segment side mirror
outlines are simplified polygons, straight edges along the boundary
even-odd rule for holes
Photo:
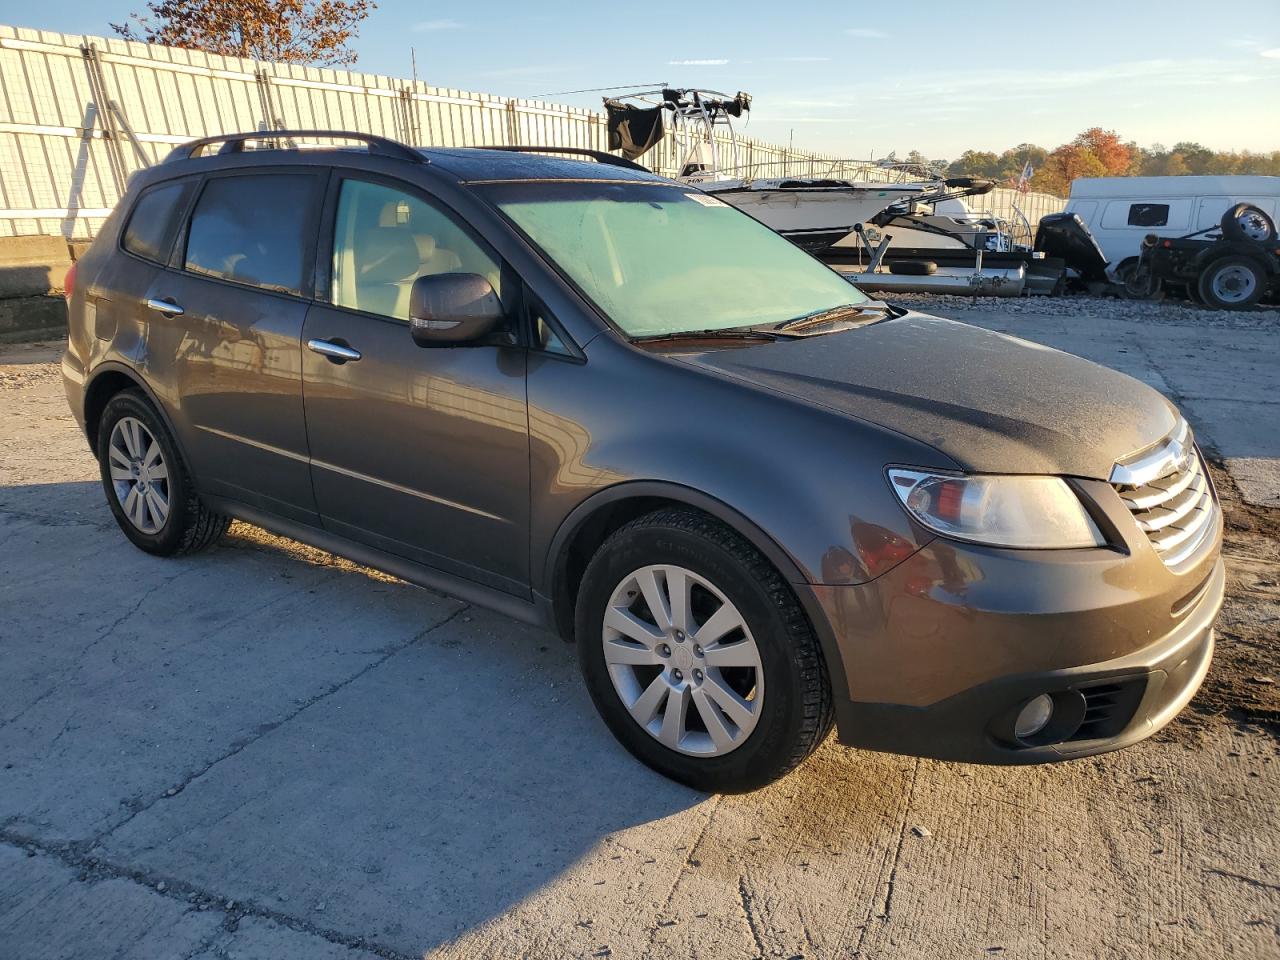
[[[412,338],[420,346],[458,344],[479,339],[490,333],[505,316],[502,305],[488,280],[478,274],[437,274],[417,277],[411,289],[409,314]]]

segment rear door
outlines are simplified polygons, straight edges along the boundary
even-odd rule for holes
[[[119,235],[118,249],[101,251],[95,246],[81,263],[78,282],[85,284],[85,334],[103,342],[119,337],[115,346],[133,360],[146,341],[143,334],[152,314],[144,307],[148,292],[167,262],[190,200],[199,183],[199,177],[187,177],[153,184],[142,191],[130,210],[122,212],[126,218]],[[86,264],[101,264],[91,276]]]
[[[317,221],[327,169],[272,168],[214,174],[205,179],[168,269],[157,276],[147,294],[151,319],[147,348],[149,373],[172,411],[200,488],[294,519],[315,522],[302,399],[301,336],[311,291]]]
[[[322,256],[332,279],[307,316],[303,344],[336,344],[356,351],[360,359],[341,361],[306,347],[302,359],[314,491],[324,525],[341,535],[519,596],[528,596],[529,451],[525,348],[502,336],[483,344],[419,348],[411,338],[408,322],[409,289],[418,275],[462,272],[485,275],[509,310],[519,301],[519,286],[495,252],[445,207],[420,189],[394,179],[334,172],[321,240]]]

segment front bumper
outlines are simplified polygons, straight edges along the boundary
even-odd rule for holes
[[[864,632],[851,649],[846,629],[842,646],[850,691],[836,693],[838,737],[846,745],[946,760],[998,764],[1029,764],[1087,756],[1119,749],[1150,736],[1172,720],[1198,690],[1208,670],[1214,646],[1213,623],[1224,599],[1225,569],[1215,550],[1194,574],[1179,579],[1174,595],[1194,584],[1189,595],[1180,596],[1170,613],[1170,596],[1161,589],[1135,602],[1066,611],[953,609],[939,619],[958,629],[940,631],[888,676],[859,669],[886,665]],[[1056,716],[1042,735],[1019,740],[1012,731],[1019,708],[1041,693],[1053,697]],[[888,609],[938,602],[895,592]],[[837,620],[850,621],[847,595],[837,602]],[[1101,574],[1115,584],[1115,569],[1079,573],[1089,580]],[[900,626],[925,617],[917,609],[912,617],[890,615]],[[1122,635],[1151,638],[1143,645],[1121,642]],[[1154,629],[1160,607],[1165,620],[1163,635]],[[830,613],[834,592],[823,599]],[[869,612],[864,597],[860,611]]]

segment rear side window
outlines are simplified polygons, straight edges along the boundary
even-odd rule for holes
[[[1132,226],[1147,227],[1159,227],[1168,225],[1169,213],[1169,205],[1156,203],[1133,203],[1129,209],[1127,223]]]
[[[167,261],[178,226],[178,216],[187,203],[195,181],[185,180],[155,185],[143,191],[133,209],[124,232],[122,242],[125,249],[141,257],[161,263]]]
[[[302,288],[307,229],[315,203],[315,178],[308,175],[260,174],[210,179],[201,194],[191,218],[184,265],[188,271],[286,293],[299,294]]]

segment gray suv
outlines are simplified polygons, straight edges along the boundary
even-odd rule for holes
[[[1125,376],[1058,351],[870,300],[844,279],[734,207],[609,155],[570,150],[420,149],[365,135],[301,132],[214,137],[179,147],[164,163],[140,173],[70,280],[70,338],[63,365],[70,405],[100,463],[107,502],[126,537],[147,552],[171,556],[211,545],[234,517],[558,632],[576,643],[585,682],[603,718],[626,749],[664,774],[704,790],[750,790],[785,774],[817,747],[834,723],[845,744],[960,761],[1024,764],[1097,754],[1141,740],[1168,722],[1194,694],[1209,667],[1224,581],[1219,503],[1185,420],[1160,394]]]

